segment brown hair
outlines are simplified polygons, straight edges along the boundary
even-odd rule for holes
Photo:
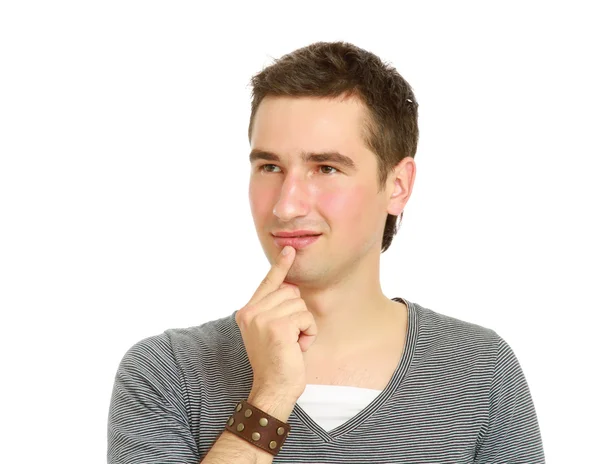
[[[396,69],[372,53],[346,42],[317,42],[283,56],[251,78],[252,96],[251,112],[248,134],[250,140],[252,132],[254,117],[261,101],[267,96],[320,97],[356,96],[365,104],[369,115],[365,124],[365,144],[377,155],[378,165],[379,192],[384,188],[388,175],[401,160],[409,156],[415,158],[419,133],[418,126],[418,105],[411,87]],[[382,241],[382,253],[388,249],[398,229],[397,216],[388,214]]]

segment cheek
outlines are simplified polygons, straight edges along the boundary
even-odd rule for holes
[[[249,198],[250,206],[252,214],[255,218],[263,217],[266,212],[271,212],[273,206],[269,199],[269,197],[271,190],[263,188],[255,184],[250,184],[249,189]]]
[[[351,223],[354,228],[365,219],[364,216],[368,212],[365,207],[367,202],[367,193],[365,187],[355,187],[351,189],[341,190],[321,194],[319,198],[319,204],[321,210],[328,220],[332,221],[332,227],[335,227],[335,223]]]

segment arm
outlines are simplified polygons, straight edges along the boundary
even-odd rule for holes
[[[270,464],[274,460],[272,455],[226,430],[223,423],[223,432],[201,461],[197,444],[192,434],[186,407],[186,386],[174,357],[168,337],[164,334],[138,342],[125,354],[117,372],[111,400],[108,425],[108,464],[165,464],[169,463],[186,464]],[[249,403],[286,423],[296,403],[287,399],[277,400],[273,394],[253,390],[248,399]]]
[[[273,461],[273,456],[269,453],[249,443],[243,439],[226,430],[225,430],[209,451],[201,462],[203,464],[271,464]],[[252,405],[275,417],[283,422],[287,422],[295,403],[288,400],[275,401],[273,395],[257,393],[253,391],[249,396],[247,401]]]
[[[185,384],[174,358],[168,337],[164,334],[146,339],[133,346],[125,355],[121,362],[116,375],[110,406],[108,425],[108,448],[107,459],[109,464],[145,464],[160,463],[197,464],[199,459],[197,443],[192,435],[187,413],[185,399]]]
[[[526,380],[517,359],[508,344],[500,337],[495,368],[489,396],[489,417],[486,425],[481,432],[476,451],[475,464],[525,463],[530,464],[541,464],[545,463],[541,437],[534,406]]]

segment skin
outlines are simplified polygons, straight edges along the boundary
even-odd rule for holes
[[[398,338],[399,331],[406,327],[406,309],[404,304],[392,301],[382,293],[379,275],[382,237],[387,213],[399,216],[411,195],[416,173],[415,160],[409,157],[401,161],[388,177],[384,190],[379,191],[376,155],[367,148],[362,137],[367,110],[358,98],[267,97],[261,103],[256,114],[250,141],[252,151],[273,153],[280,157],[278,161],[258,159],[250,163],[249,199],[257,235],[271,265],[282,248],[274,242],[271,232],[282,230],[308,229],[320,232],[322,236],[307,248],[297,250],[295,260],[286,277],[286,282],[298,286],[308,309],[314,315],[319,335],[306,354],[342,359],[367,347],[371,350],[389,345],[389,340]],[[304,162],[301,157],[302,152],[327,152],[334,151],[349,157],[355,165],[354,170],[334,162]]]

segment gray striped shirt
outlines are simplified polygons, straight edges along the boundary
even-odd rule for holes
[[[507,343],[492,330],[440,314],[401,298],[393,298],[408,306],[408,328],[404,353],[388,385],[371,403],[347,422],[326,432],[297,403],[288,421],[292,430],[282,450],[274,459],[274,463],[488,463],[545,463],[542,443],[534,407],[524,375],[513,352]],[[110,408],[108,427],[108,464],[188,463],[198,464],[221,434],[238,401],[247,398],[252,386],[252,370],[234,314],[188,329],[173,329],[135,344],[125,355],[117,371]]]

